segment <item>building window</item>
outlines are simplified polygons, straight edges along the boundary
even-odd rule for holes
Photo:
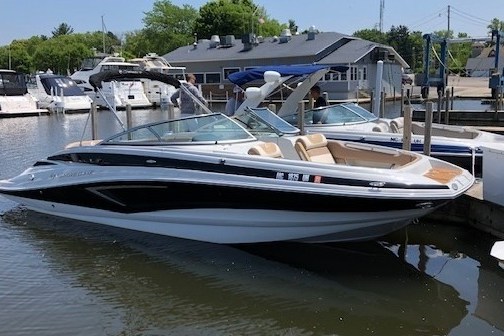
[[[221,83],[221,74],[219,73],[206,73],[205,77],[206,77],[205,83],[210,84],[217,83]]]
[[[363,80],[367,80],[367,68],[368,67],[364,66],[362,68],[362,77],[361,79]]]
[[[196,83],[205,83],[204,78],[204,74],[200,73],[194,73],[194,75],[196,78]]]
[[[224,79],[228,79],[228,76],[233,73],[235,72],[239,72],[240,70],[240,68],[238,67],[236,68],[223,68],[223,73]]]
[[[358,70],[356,66],[351,66],[350,69],[350,79],[351,81],[358,80]]]

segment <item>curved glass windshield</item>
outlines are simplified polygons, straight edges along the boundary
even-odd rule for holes
[[[324,124],[336,124],[340,125],[362,123],[372,121],[378,119],[378,118],[368,111],[361,107],[355,104],[339,104],[335,105],[327,106],[305,111],[305,125]],[[291,124],[297,125],[298,113],[297,113],[284,117],[285,120]]]
[[[255,137],[234,121],[221,114],[212,114],[208,115],[193,116],[186,118],[154,123],[133,128],[110,138],[100,144],[157,145],[162,145],[168,143],[209,143],[207,142],[218,143],[232,141],[255,140]]]
[[[55,95],[60,96],[62,91],[64,96],[81,96],[85,95],[81,88],[77,86],[76,82],[70,78],[66,77],[59,77],[56,76],[52,77],[44,77],[46,78],[41,77],[41,82],[45,90],[48,95],[54,94]]]

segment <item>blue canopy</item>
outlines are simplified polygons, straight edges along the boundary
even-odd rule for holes
[[[254,80],[263,79],[264,72],[269,71],[274,71],[278,72],[282,76],[302,76],[309,75],[313,73],[322,69],[330,69],[334,71],[338,71],[343,72],[349,68],[345,66],[330,67],[326,65],[277,65],[275,66],[265,66],[254,68],[247,70],[233,73],[228,76],[228,79],[233,83],[240,86]]]

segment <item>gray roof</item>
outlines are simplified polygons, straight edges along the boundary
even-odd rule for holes
[[[359,39],[354,39],[343,45],[337,49],[332,53],[319,61],[318,63],[324,64],[345,63],[353,63],[357,61],[374,49],[378,44],[370,41]]]
[[[200,42],[194,47],[193,45],[181,47],[163,56],[169,62],[180,63],[205,62],[212,61],[235,60],[289,58],[296,57],[313,57],[315,61],[325,56],[339,46],[348,44],[355,45],[348,42],[356,40],[355,37],[333,32],[317,33],[314,40],[308,40],[308,34],[294,35],[288,43],[280,43],[279,39],[275,40],[271,37],[265,38],[263,42],[256,45],[250,50],[243,52],[243,43],[237,39],[232,47],[227,47],[210,48],[210,41],[204,41]],[[345,63],[353,62],[362,56],[362,42],[355,44],[358,49],[351,52],[353,48],[344,48],[345,52]],[[355,60],[347,56],[356,55]],[[373,42],[365,41],[368,45]],[[343,63],[339,59],[336,63]],[[356,39],[360,42],[365,40]]]

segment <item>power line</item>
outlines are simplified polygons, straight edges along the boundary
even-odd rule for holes
[[[490,22],[490,20],[484,19],[473,15],[460,10],[452,6],[451,9],[458,13],[459,15],[464,16],[471,19],[471,20],[478,21],[483,24],[489,24]]]

